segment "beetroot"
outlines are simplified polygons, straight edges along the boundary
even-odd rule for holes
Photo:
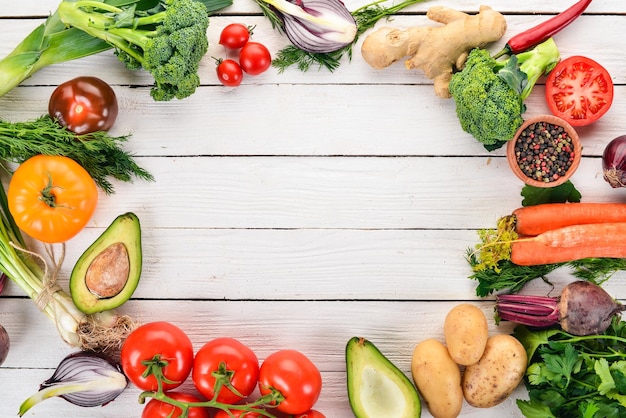
[[[586,281],[575,281],[566,286],[558,297],[515,295],[498,295],[496,302],[496,309],[500,319],[514,322],[536,328],[543,328],[559,324],[564,331],[577,336],[602,334],[612,322],[612,318],[626,308],[610,296],[606,291],[596,284]]]

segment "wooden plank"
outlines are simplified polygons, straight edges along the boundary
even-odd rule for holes
[[[429,86],[373,85],[335,85],[328,87],[313,85],[281,85],[242,86],[235,91],[212,86],[202,87],[192,97],[180,102],[154,103],[149,97],[148,89],[132,89],[114,86],[121,109],[116,124],[111,131],[112,135],[131,135],[124,148],[136,155],[151,156],[348,156],[480,156],[485,160],[504,155],[504,148],[490,153],[475,139],[461,129],[452,100],[435,98]],[[599,158],[610,140],[622,134],[621,115],[626,113],[626,86],[616,86],[614,103],[606,115],[593,125],[577,129],[582,140],[585,155]],[[34,119],[47,112],[47,103],[53,87],[20,87],[0,99],[0,119],[12,121],[24,121]],[[527,102],[528,109],[524,118],[549,113],[543,95],[543,86],[538,86]]]
[[[300,350],[319,366],[325,383],[318,406],[329,418],[350,417],[345,383],[344,347],[351,336],[363,336],[373,341],[386,356],[410,376],[410,364],[413,347],[421,340],[432,337],[442,339],[442,325],[446,313],[456,303],[416,302],[399,303],[375,302],[237,302],[223,302],[139,301],[124,305],[124,311],[132,315],[140,322],[166,320],[177,324],[191,337],[195,350],[212,338],[227,335],[237,338],[252,348],[262,362],[265,357],[278,349],[289,348]],[[61,359],[72,350],[60,341],[52,324],[39,318],[40,314],[30,301],[7,299],[2,301],[7,308],[1,318],[13,339],[13,353],[29,349],[30,356],[9,356],[2,370],[17,379],[3,380],[2,386],[9,381],[14,388],[12,398],[0,403],[0,415],[7,416],[14,414],[22,400],[36,390],[37,383],[48,377]],[[131,388],[115,401],[104,408],[92,410],[96,414],[138,416],[140,408],[136,404],[137,389]],[[54,418],[86,411],[58,400],[49,400],[32,409],[33,415]],[[494,328],[491,303],[480,303],[489,319],[491,332],[509,332],[511,327]],[[513,401],[515,397],[488,412],[508,411],[509,417],[515,408]],[[480,416],[480,411],[465,405],[463,416]],[[312,317],[316,318],[315,325],[308,321]],[[520,397],[525,393],[517,391]]]
[[[538,14],[542,13],[553,14],[558,13],[572,5],[572,0],[556,0],[548,2],[540,0],[530,0],[523,2],[504,2],[490,4],[495,8],[504,13],[529,13]],[[59,4],[59,0],[23,0],[12,5],[0,7],[0,16],[16,17],[25,16],[44,16],[54,11]],[[417,12],[423,12],[432,6],[439,5],[450,7],[469,12],[474,12],[478,7],[476,1],[462,0],[455,0],[453,4],[448,0],[428,0],[413,6],[409,10]],[[586,13],[620,13],[626,11],[622,2],[607,0],[596,0],[587,9]],[[223,10],[220,14],[260,13],[258,7],[251,1],[235,1],[231,7]],[[349,0],[345,2],[349,10],[353,10],[370,2],[365,0]]]
[[[431,85],[420,71],[407,71],[401,61],[383,70],[374,70],[361,58],[360,45],[366,36],[362,36],[355,46],[353,59],[349,62],[346,56],[339,69],[332,73],[314,68],[305,73],[291,67],[281,74],[274,68],[258,76],[244,77],[244,85],[254,86],[279,83],[284,84],[300,83],[311,84],[384,84]],[[623,23],[620,15],[584,15],[563,32],[554,36],[563,57],[574,55],[585,55],[597,60],[608,69],[616,84],[626,84],[626,73],[621,55],[622,49],[619,37],[607,37],[604,33],[619,33]],[[44,68],[23,83],[26,85],[58,84],[72,77],[89,74],[100,77],[114,85],[152,85],[152,77],[144,71],[128,71],[117,59],[111,50],[97,55]],[[237,16],[212,17],[207,34],[209,39],[210,47],[201,64],[200,73],[203,84],[220,86],[214,71],[216,61],[211,57],[230,57],[218,43],[219,33],[227,23],[240,22],[255,26],[253,39],[264,43],[274,55],[288,43],[288,39],[272,28],[269,20],[259,16],[242,17]],[[0,35],[5,40],[0,46],[0,57],[4,57],[32,30],[39,24],[40,20],[18,20],[4,20],[0,26]],[[525,15],[507,16],[508,31],[500,41],[489,46],[494,52],[500,49],[509,37],[538,23],[539,16]],[[424,15],[400,15],[391,20],[378,22],[377,27],[384,26],[402,27],[432,25]],[[220,88],[232,97],[240,88]],[[604,27],[607,32],[594,30],[600,26]]]

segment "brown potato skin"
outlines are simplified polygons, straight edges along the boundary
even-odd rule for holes
[[[419,392],[424,400],[429,411],[436,418],[454,418],[459,415],[463,405],[463,394],[461,386],[461,374],[459,366],[451,358],[447,349],[443,343],[434,339],[427,339],[418,344],[415,348],[413,353],[411,370],[413,379]]]
[[[465,366],[477,363],[482,356],[488,339],[488,325],[486,316],[481,309],[474,305],[467,303],[463,303],[456,306],[449,311],[444,322],[444,333],[446,345],[451,357],[457,364]]]
[[[527,363],[527,354],[522,344],[511,335],[501,334],[489,337],[484,353],[478,363],[466,367],[463,375],[462,386],[464,396],[467,402],[474,407],[485,408],[493,407],[504,401],[521,382],[525,374]]]

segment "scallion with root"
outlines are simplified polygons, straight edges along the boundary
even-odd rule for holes
[[[62,360],[51,377],[41,384],[39,391],[24,401],[20,407],[18,415],[22,416],[35,405],[44,400],[54,397],[60,397],[75,405],[83,407],[92,407],[104,405],[112,401],[124,391],[128,384],[127,378],[121,371],[119,365],[104,357],[91,353],[81,351],[69,355]]]
[[[405,8],[425,0],[407,0],[389,7],[381,6],[387,0],[377,0],[352,12],[347,11],[345,5],[339,0],[306,0],[302,1],[280,0],[256,0],[265,16],[269,19],[275,29],[286,34],[292,43],[280,51],[272,62],[273,66],[282,72],[287,68],[294,65],[301,71],[306,72],[313,65],[333,71],[339,67],[341,60],[346,54],[350,60],[352,56],[352,49],[361,34],[374,26],[380,19],[387,18]],[[336,18],[320,20],[317,15],[327,16],[334,11]]]
[[[19,229],[16,225],[8,208],[7,196],[4,188],[0,186],[0,271],[21,288],[54,323],[62,339],[70,345],[83,350],[101,352],[114,352],[119,350],[122,341],[135,327],[134,321],[126,315],[119,315],[112,311],[106,311],[96,314],[86,315],[77,308],[70,297],[56,282],[56,276],[63,259],[63,252],[57,261],[54,253],[50,252],[53,266],[51,270],[42,256],[28,249]]]

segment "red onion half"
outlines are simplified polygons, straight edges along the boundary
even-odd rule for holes
[[[608,143],[603,153],[602,161],[603,165],[603,175],[605,180],[614,188],[626,187],[626,135],[617,137]]]
[[[273,7],[275,12],[283,20],[283,28],[287,36],[293,45],[304,51],[315,53],[327,53],[336,51],[352,43],[356,37],[358,28],[354,18],[341,0],[259,0]]]

